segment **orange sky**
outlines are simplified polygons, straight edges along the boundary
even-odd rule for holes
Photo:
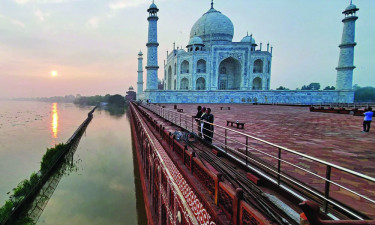
[[[147,9],[151,1],[137,0],[105,0],[101,1],[83,0],[79,1],[69,0],[3,0],[0,9],[0,98],[25,97],[46,97],[73,94],[89,95],[120,94],[124,95],[130,85],[136,87],[137,69],[137,54],[141,48],[146,58],[147,24]],[[215,8],[230,18],[235,26],[234,41],[240,41],[248,32],[253,34],[257,43],[262,42],[265,47],[267,42],[274,46],[271,81],[271,88],[275,89],[281,85],[293,89],[312,82],[320,82],[322,87],[329,85],[335,85],[336,73],[342,29],[342,12],[350,1],[339,0],[317,0],[311,1],[289,0],[239,0],[233,1],[215,0]],[[159,15],[159,78],[163,77],[163,64],[167,50],[171,51],[174,40],[178,46],[185,47],[188,43],[190,30],[195,21],[210,8],[210,0],[155,0],[160,10]],[[354,84],[375,86],[375,76],[371,75],[375,68],[373,60],[375,32],[374,17],[375,1],[355,0],[354,3],[359,7],[356,38],[355,59]],[[54,70],[58,72],[58,76],[52,78],[50,73]]]

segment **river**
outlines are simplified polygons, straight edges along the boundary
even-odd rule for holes
[[[147,224],[138,172],[134,164],[134,150],[132,145],[130,125],[126,112],[97,110],[92,121],[89,125],[74,155],[75,169],[67,175],[63,176],[39,219],[37,224],[124,224]],[[73,104],[63,103],[23,102],[0,101],[0,206],[8,197],[8,192],[24,179],[29,177],[32,172],[39,170],[41,159],[47,148],[66,141],[86,118],[91,107],[78,107]]]

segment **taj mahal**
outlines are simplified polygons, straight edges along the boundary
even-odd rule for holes
[[[266,46],[258,45],[253,36],[248,34],[239,41],[233,41],[234,26],[231,20],[222,13],[214,8],[214,3],[212,0],[210,9],[196,21],[190,32],[190,41],[186,44],[186,49],[173,47],[172,51],[167,53],[167,58],[164,63],[164,82],[163,90],[158,90],[158,53],[157,26],[159,9],[153,1],[147,11],[149,15],[147,19],[149,23],[147,50],[147,74],[146,89],[143,91],[143,52],[138,53],[138,68],[137,99],[148,99],[154,103],[264,103],[303,104],[336,103],[351,103],[354,99],[354,93],[352,85],[354,65],[355,29],[356,13],[359,9],[351,2],[343,12],[345,17],[342,21],[344,25],[341,45],[339,45],[340,49],[339,63],[337,68],[336,91],[280,91],[270,90],[272,66],[272,54],[273,48],[268,43]]]

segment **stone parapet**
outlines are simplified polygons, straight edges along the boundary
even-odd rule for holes
[[[249,104],[253,103],[272,104],[301,104],[306,105],[328,103],[353,103],[354,99],[354,91],[350,90],[332,91],[239,91],[241,90],[233,91],[162,91],[145,91],[146,99],[150,99],[152,103],[228,103]]]

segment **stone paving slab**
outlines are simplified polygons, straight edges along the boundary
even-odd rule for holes
[[[375,178],[375,123],[369,133],[361,133],[363,118],[349,115],[310,112],[308,107],[260,105],[218,104],[206,104],[202,106],[210,107],[215,118],[214,123],[226,127],[226,120],[246,122],[244,130],[229,126],[228,128],[248,134],[264,140],[320,159]],[[341,173],[333,169],[332,176],[333,180],[375,200],[375,183],[364,181],[345,173]],[[331,187],[331,196],[370,216],[375,219],[375,206],[362,199],[356,200],[352,194],[336,186]],[[283,168],[286,173],[293,176],[321,191],[324,191],[324,182],[309,174],[304,173],[297,169],[287,166]],[[325,177],[326,167],[288,153],[282,156],[294,164],[311,170],[315,173]],[[277,157],[277,149],[249,140],[250,145],[262,150]],[[177,107],[184,110],[185,115],[195,115],[198,104],[178,104]],[[276,160],[256,152],[251,153],[273,165],[278,164]],[[237,134],[229,134],[237,141],[244,143],[244,138]],[[238,149],[244,149],[243,145],[231,142]],[[173,110],[174,104],[163,104],[168,109]],[[229,106],[232,110],[220,110],[220,106]],[[215,128],[215,135],[224,132]]]

